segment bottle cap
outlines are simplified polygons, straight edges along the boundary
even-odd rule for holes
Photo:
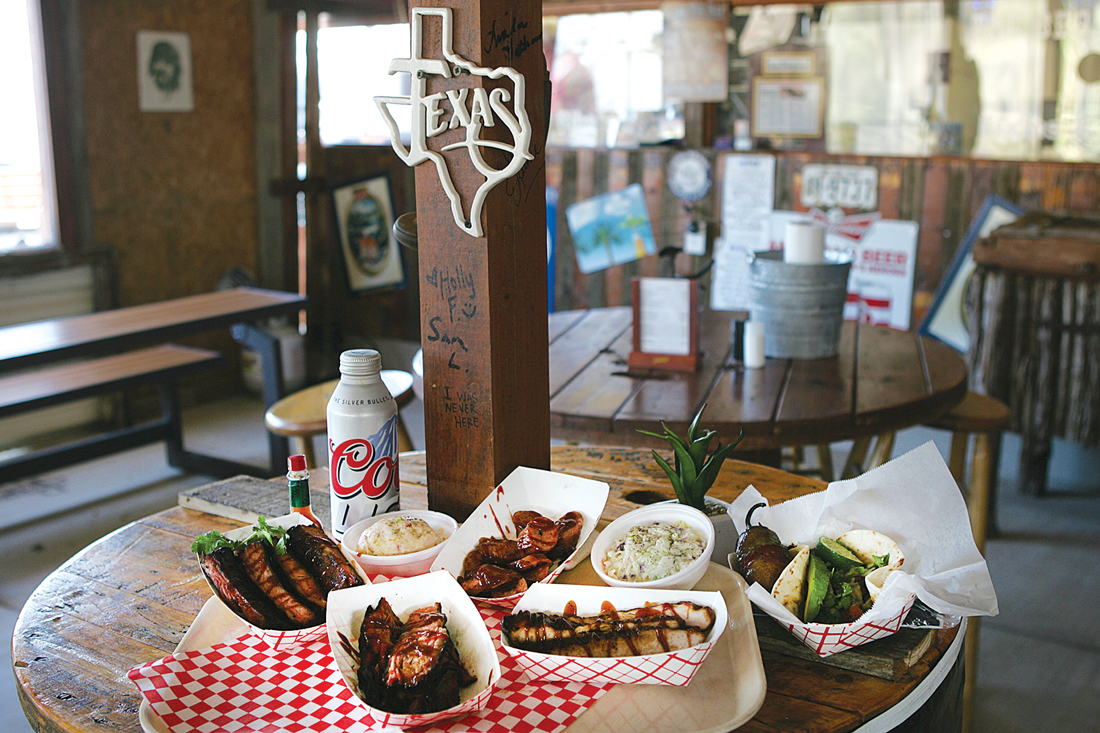
[[[305,455],[301,454],[289,456],[287,460],[288,470],[296,472],[307,470],[306,459]]]
[[[378,372],[381,366],[381,356],[378,351],[371,349],[354,349],[342,352],[340,356],[340,373],[354,376],[365,376],[369,374]]]

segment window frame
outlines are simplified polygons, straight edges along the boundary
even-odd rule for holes
[[[44,247],[9,251],[0,256],[0,275],[11,276],[67,265],[91,251],[90,198],[87,183],[87,166],[76,165],[79,160],[87,160],[83,131],[83,117],[75,112],[82,109],[83,86],[80,60],[78,3],[74,0],[33,0],[37,6],[46,95],[45,104],[53,166],[42,169],[43,187],[52,185],[56,220],[55,241]]]

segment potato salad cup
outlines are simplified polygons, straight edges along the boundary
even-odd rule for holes
[[[796,614],[800,582],[806,582],[799,571],[807,566],[808,549],[793,554],[783,587],[766,589],[756,582],[746,591],[750,600],[822,657],[897,633],[916,598],[944,616],[995,616],[998,612],[997,600],[986,563],[975,545],[964,500],[937,447],[930,442],[855,479],[830,483],[825,490],[757,510],[752,520],[773,530],[785,544],[813,548],[822,537],[837,539],[848,533],[852,544],[867,549],[868,556],[884,552],[895,555],[887,565],[864,578],[874,605],[851,623],[803,623]],[[767,500],[751,485],[732,504],[728,512],[741,533],[749,508]],[[901,552],[888,552],[891,540]]]

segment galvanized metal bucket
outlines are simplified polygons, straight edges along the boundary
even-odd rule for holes
[[[783,252],[777,251],[753,252],[750,261],[750,279],[752,290],[751,317],[765,324],[765,355],[774,358],[813,359],[837,356],[851,262],[849,257],[827,251],[825,264],[789,264],[783,261]]]

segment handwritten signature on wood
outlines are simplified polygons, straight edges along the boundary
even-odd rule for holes
[[[458,370],[468,369],[462,355],[470,353],[463,336],[469,322],[478,315],[478,293],[474,275],[461,265],[453,267],[434,267],[426,273],[424,280],[432,288],[426,289],[425,295],[434,292],[439,299],[447,305],[447,316],[433,316],[428,323],[429,332],[426,336],[427,341],[452,346],[447,367]]]
[[[530,22],[519,20],[513,13],[510,24],[506,27],[498,27],[498,19],[493,19],[492,23],[485,35],[486,36],[483,51],[488,53],[499,48],[505,52],[510,60],[518,59],[543,39],[543,34],[540,26],[537,34],[530,34]]]

